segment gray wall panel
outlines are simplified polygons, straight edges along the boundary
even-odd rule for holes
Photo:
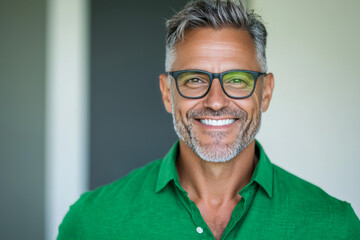
[[[19,239],[44,239],[44,141],[45,101],[45,11],[46,5],[44,0],[36,0],[32,1],[20,0],[14,1],[6,0],[0,2],[0,142],[0,239],[12,240]]]
[[[172,9],[179,10],[185,5],[186,1],[173,0],[149,1],[144,0],[138,1],[107,1],[93,0],[91,6],[91,85],[90,154],[91,164],[90,185],[91,189],[110,182],[123,176],[133,169],[164,156],[176,139],[176,135],[173,129],[171,115],[165,111],[161,98],[158,81],[158,75],[164,71],[165,45],[165,18],[169,18],[174,13]]]

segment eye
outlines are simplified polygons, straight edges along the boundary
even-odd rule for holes
[[[203,81],[201,79],[197,78],[193,78],[189,79],[185,82],[188,83],[202,83]]]
[[[248,85],[247,81],[244,80],[239,78],[235,78],[233,79],[229,79],[229,81],[227,81],[227,83],[239,85],[241,84],[242,85]]]
[[[207,79],[203,79],[200,77],[192,77],[190,78],[185,80],[183,84],[184,86],[192,88],[207,86],[208,85],[208,81],[205,80]]]
[[[202,73],[194,72],[185,72],[181,74],[178,77],[177,82],[178,80],[178,85],[182,87],[193,88],[201,88],[206,87],[209,83],[209,78],[206,74]]]

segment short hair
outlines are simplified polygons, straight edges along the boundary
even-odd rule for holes
[[[215,29],[220,29],[226,27],[233,27],[237,29],[243,29],[247,31],[255,42],[256,56],[262,72],[267,72],[266,53],[266,45],[267,31],[259,16],[252,11],[247,11],[241,3],[233,0],[193,0],[186,4],[183,10],[177,13],[170,19],[166,21],[166,49],[165,70],[170,72],[176,56],[175,47],[176,43],[183,38],[186,30],[204,27],[211,27]]]

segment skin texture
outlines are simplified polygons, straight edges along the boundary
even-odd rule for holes
[[[180,96],[175,88],[174,79],[169,86],[167,75],[163,74],[159,76],[163,102],[167,111],[174,114],[175,121],[182,122],[186,126],[192,125],[192,130],[201,144],[212,150],[216,151],[217,147],[235,142],[239,134],[243,134],[243,128],[247,126],[263,112],[268,109],[274,86],[273,74],[269,73],[262,80],[258,79],[253,95],[245,99],[232,99],[226,96],[222,89],[218,80],[214,79],[210,91],[203,99],[186,99]],[[257,161],[255,154],[255,141],[253,140],[238,154],[229,161],[215,163],[204,160],[197,154],[180,138],[180,149],[177,161],[177,167],[180,183],[187,192],[189,197],[199,208],[200,212],[216,239],[220,239],[234,208],[241,198],[238,192],[249,183]],[[172,71],[191,69],[197,69],[217,73],[235,69],[261,71],[256,56],[254,43],[247,31],[229,27],[216,30],[209,28],[200,28],[186,31],[183,40],[176,43],[176,58],[172,67]],[[231,110],[220,116],[201,116],[202,118],[213,119],[235,118],[229,113],[233,111],[240,112],[245,117],[244,121],[237,120],[231,125],[220,127],[206,126],[194,118],[188,118],[187,114],[192,111],[201,111],[205,109],[210,109],[214,111]],[[218,135],[222,136],[219,141]]]

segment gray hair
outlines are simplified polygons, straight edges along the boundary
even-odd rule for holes
[[[184,9],[177,13],[170,19],[166,21],[166,51],[165,70],[170,71],[175,60],[176,54],[175,49],[175,45],[179,40],[183,39],[185,31],[189,29],[193,29],[201,27],[211,27],[215,29],[220,29],[224,27],[230,26],[248,31],[248,32],[254,41],[256,50],[257,58],[262,71],[267,72],[266,53],[265,54],[267,31],[259,16],[252,10],[247,12],[241,2],[235,2],[232,0],[195,0],[188,3],[184,8]]]

